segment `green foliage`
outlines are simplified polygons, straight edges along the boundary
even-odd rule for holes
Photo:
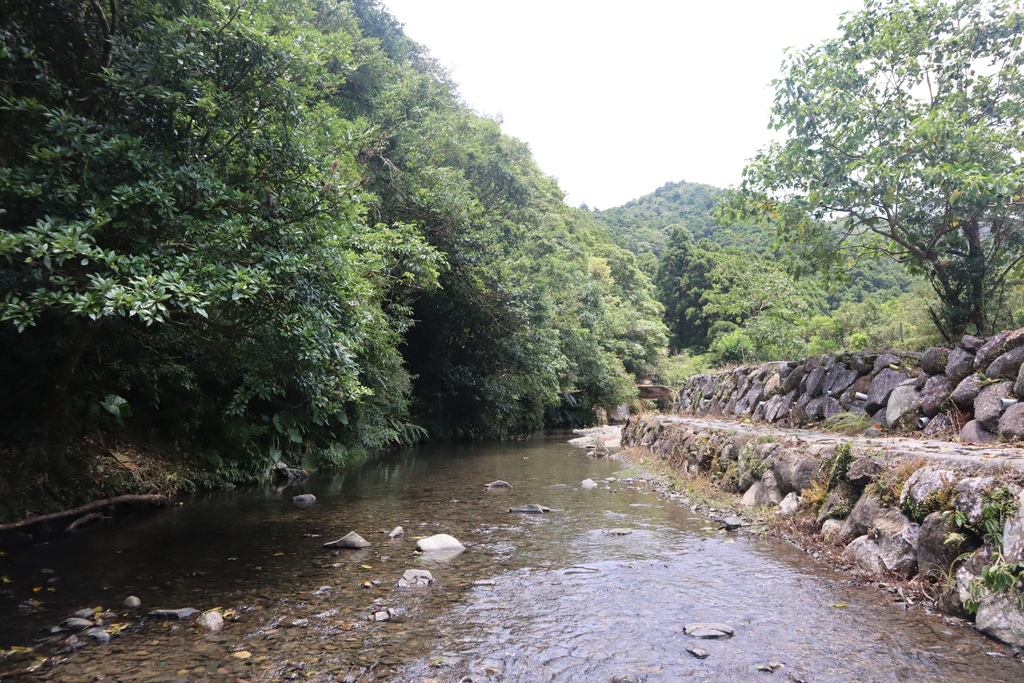
[[[771,235],[762,228],[740,223],[724,227],[717,219],[715,209],[726,191],[709,185],[683,181],[667,183],[652,193],[626,203],[622,206],[595,212],[594,218],[607,228],[608,232],[634,253],[661,256],[675,240],[674,233],[684,230],[695,242],[706,238],[719,245],[753,250],[759,252],[767,251],[771,244]]]
[[[822,426],[829,431],[833,431],[850,436],[860,435],[867,429],[875,425],[871,417],[863,413],[843,412],[832,416],[823,421]]]
[[[999,486],[982,494],[983,505],[980,524],[976,526],[968,524],[966,517],[958,511],[950,512],[955,526],[962,531],[950,533],[947,542],[977,538],[989,549],[989,561],[981,570],[980,577],[971,581],[968,588],[971,598],[964,603],[969,612],[975,613],[981,600],[993,593],[1005,592],[1015,597],[1020,608],[1024,611],[1024,562],[1007,562],[1003,554],[1003,533],[1007,519],[1019,511],[1018,493],[1008,486]],[[954,564],[967,558],[969,552],[959,556]]]
[[[823,459],[820,465],[820,470],[824,477],[826,491],[834,491],[845,477],[850,465],[853,461],[852,446],[850,442],[836,444],[832,454],[827,458]]]
[[[632,254],[612,243],[587,212],[565,206],[555,181],[539,172],[527,146],[463,105],[447,76],[376,1],[284,0],[239,8],[205,0],[33,4],[0,0],[0,290],[0,377],[4,382],[2,442],[37,445],[24,460],[2,462],[0,483],[60,457],[61,447],[90,430],[175,443],[204,465],[238,478],[256,477],[278,458],[335,466],[356,462],[367,453],[433,436],[508,436],[540,427],[563,409],[559,422],[593,420],[593,408],[626,402],[635,395],[635,381],[655,373],[667,338],[652,285]]]
[[[904,264],[930,282],[941,304],[931,309],[934,322],[948,340],[969,328],[984,334],[998,327],[1006,313],[1005,294],[1024,256],[1021,214],[1024,171],[1019,152],[1024,144],[1024,112],[1019,95],[1024,86],[1024,17],[1009,0],[925,0],[909,3],[892,0],[870,0],[862,11],[844,15],[839,37],[787,56],[776,90],[771,125],[789,136],[759,153],[745,171],[742,189],[722,217],[770,222],[796,268],[842,266],[855,254],[883,255]]]

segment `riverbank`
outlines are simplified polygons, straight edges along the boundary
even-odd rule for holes
[[[804,549],[810,556],[850,573],[851,580],[870,582],[893,594],[894,601],[941,611],[953,618],[971,618],[980,632],[1017,647],[1024,646],[1024,614],[1019,603],[1024,551],[1024,478],[1019,450],[911,440],[870,439],[677,416],[651,415],[634,417],[622,431],[623,450],[615,454],[624,461],[657,474],[668,496],[685,500],[694,510],[721,519],[742,511],[752,531],[788,541]],[[1007,580],[997,585],[991,577],[1002,576]]]

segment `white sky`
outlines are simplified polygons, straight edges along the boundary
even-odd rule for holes
[[[723,187],[739,184],[744,163],[771,139],[767,124],[773,93],[769,82],[778,75],[785,47],[803,48],[834,36],[841,12],[861,9],[863,0],[634,0],[630,2],[563,0],[382,0],[412,38],[426,47],[450,72],[468,106],[483,114],[502,117],[504,131],[528,143],[542,171],[557,178],[571,206],[586,202],[591,208],[610,208],[651,192],[668,181],[704,182]]]

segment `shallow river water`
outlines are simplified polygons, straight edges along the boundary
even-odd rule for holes
[[[173,508],[121,518],[94,529],[0,556],[0,649],[36,645],[34,652],[16,652],[0,664],[5,680],[86,682],[317,681],[661,681],[1023,682],[1024,666],[1009,648],[919,609],[904,610],[875,590],[858,586],[785,544],[717,531],[717,525],[660,496],[614,460],[594,459],[565,443],[566,433],[551,433],[520,443],[418,448],[333,478],[318,478],[286,490],[240,491],[190,499]],[[110,643],[58,654],[61,643],[39,644],[42,631],[84,606],[117,611],[105,624],[126,624]],[[191,623],[138,619],[119,606],[127,595],[140,596],[145,608],[226,608],[231,619],[220,634],[203,633]],[[414,553],[417,536],[451,533],[469,547],[465,553],[444,560]],[[695,622],[726,622],[736,633],[726,640],[697,640],[684,635],[684,625]],[[437,582],[428,588],[400,589],[394,584],[408,568],[429,569]],[[363,551],[334,551],[321,545],[355,530],[373,544]],[[507,508],[535,502],[553,508],[542,516],[510,514]],[[298,493],[315,493],[316,504],[300,508],[290,501]],[[483,485],[499,478],[514,484],[513,490],[484,490]],[[612,480],[591,491],[579,487],[585,478]],[[391,621],[370,621],[371,614],[392,609]],[[392,541],[386,533],[401,524],[406,538]],[[773,674],[757,670],[773,661],[784,665]],[[705,660],[687,653],[688,646],[710,652]],[[39,607],[27,615],[18,610],[29,599]]]

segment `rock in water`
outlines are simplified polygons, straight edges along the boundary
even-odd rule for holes
[[[109,633],[103,629],[98,627],[91,627],[81,632],[82,636],[91,638],[98,644],[108,644],[111,638]]]
[[[455,538],[447,534],[438,534],[432,536],[420,539],[417,543],[417,550],[425,552],[440,551],[462,551],[466,548]]]
[[[483,486],[486,489],[513,489],[512,485],[507,482],[503,480],[497,480]]]
[[[170,609],[163,609],[153,610],[148,613],[148,616],[167,620],[174,619],[178,619],[180,620],[187,619],[199,612],[197,609],[191,608]]]
[[[388,534],[389,538],[394,539],[404,537],[405,533],[403,527],[397,526]]]
[[[582,481],[580,485],[582,489],[593,489],[598,487],[598,484],[589,478]]]
[[[310,505],[316,502],[316,497],[312,494],[301,494],[293,497],[292,500],[296,505],[304,506],[305,505]]]
[[[196,625],[212,633],[218,633],[223,629],[224,623],[224,618],[218,611],[210,610],[200,615],[196,621]]]
[[[398,587],[425,586],[434,583],[434,579],[429,571],[413,569],[410,569],[405,571],[402,577],[397,583]]]
[[[536,504],[528,504],[514,508],[509,508],[509,513],[537,514],[541,514],[546,512],[550,512],[550,508]]]
[[[743,527],[750,526],[749,522],[740,517],[730,517],[720,520],[720,528],[721,528],[727,531],[731,531]]]
[[[78,632],[90,627],[95,626],[91,620],[78,617],[73,617],[64,620],[60,625],[60,628],[65,631]]]
[[[138,597],[134,596],[128,596],[123,603],[124,607],[131,609],[139,609],[141,606],[141,601]]]
[[[684,626],[684,633],[691,637],[707,639],[714,639],[732,637],[735,633],[733,628],[727,624],[721,623],[692,623]]]
[[[361,549],[369,547],[371,544],[354,531],[352,531],[343,537],[334,541],[323,544],[323,547],[346,549]]]

